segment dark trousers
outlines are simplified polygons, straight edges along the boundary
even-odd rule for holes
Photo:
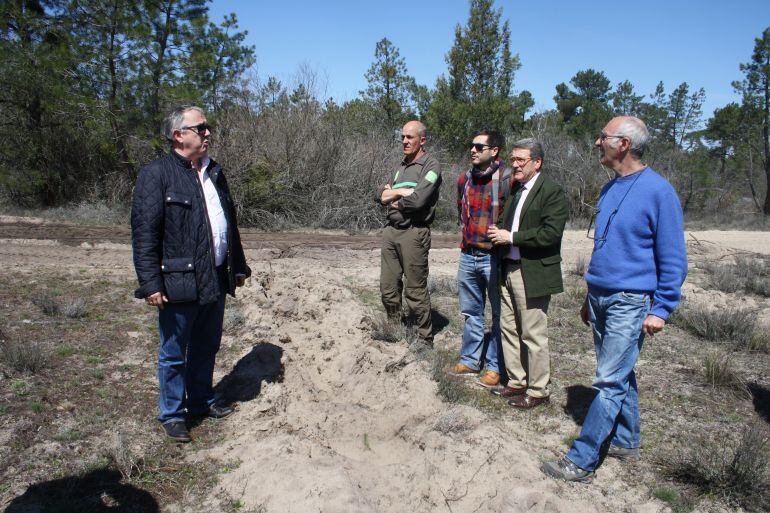
[[[382,236],[380,289],[383,304],[388,315],[400,319],[402,312],[402,292],[408,310],[416,319],[419,337],[427,341],[433,341],[430,298],[427,285],[429,270],[429,251],[431,243],[430,227],[412,227],[405,229],[399,229],[389,226],[384,229]]]
[[[220,287],[220,296],[217,302],[204,305],[193,303],[166,303],[163,309],[159,311],[160,345],[158,363],[158,377],[160,388],[160,414],[158,418],[161,423],[185,420],[185,412],[192,415],[205,413],[215,401],[213,386],[213,373],[216,354],[220,346],[225,303],[227,275],[223,265],[217,271]]]

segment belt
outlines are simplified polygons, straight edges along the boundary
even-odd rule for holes
[[[505,258],[503,262],[505,263],[503,264],[514,265],[519,265],[521,264],[521,260],[519,259],[515,259],[517,260]]]
[[[469,254],[475,256],[486,256],[491,254],[493,250],[491,249],[487,249],[470,246],[460,250],[464,253]]]

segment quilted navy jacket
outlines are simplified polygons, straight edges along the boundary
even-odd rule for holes
[[[215,265],[212,237],[202,188],[191,162],[172,150],[169,154],[150,163],[140,170],[134,192],[131,217],[133,257],[139,284],[134,296],[141,298],[160,291],[172,302],[194,302],[205,304],[217,301],[220,293]],[[208,169],[209,175],[216,187],[227,220],[228,230],[228,251],[226,260],[228,280],[227,291],[234,296],[235,290],[235,273],[250,276],[251,272],[246,263],[238,229],[235,211],[225,177],[219,165],[211,159]]]

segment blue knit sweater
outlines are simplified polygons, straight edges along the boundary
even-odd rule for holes
[[[680,302],[680,289],[687,273],[687,260],[683,228],[683,215],[679,199],[674,189],[664,178],[648,167],[643,170],[624,177],[616,177],[603,187],[597,207],[594,248],[591,260],[585,277],[589,287],[608,291],[647,292],[653,294],[653,305],[650,313],[665,320]]]

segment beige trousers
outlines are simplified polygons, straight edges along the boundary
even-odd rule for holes
[[[504,259],[501,287],[501,322],[502,345],[505,367],[509,378],[508,387],[527,387],[527,395],[540,398],[550,396],[548,385],[550,381],[550,361],[547,332],[547,313],[551,295],[526,299],[520,264]]]

